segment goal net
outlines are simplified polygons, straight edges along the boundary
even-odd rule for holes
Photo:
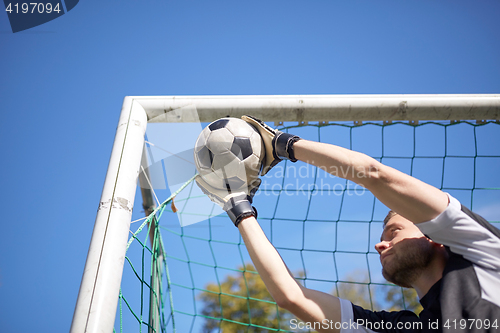
[[[154,331],[169,332],[223,332],[298,331],[301,326],[292,315],[278,308],[255,271],[241,237],[228,218],[213,204],[199,204],[202,198],[191,177],[195,174],[194,166],[187,174],[185,180],[173,193],[166,182],[162,187],[159,181],[170,179],[167,162],[151,168],[151,174],[143,173],[144,181],[152,186],[155,198],[159,204],[149,217],[132,223],[115,327],[120,332]],[[383,219],[389,210],[370,193],[360,186],[333,176],[302,162],[292,163],[284,161],[262,178],[262,184],[254,202],[259,212],[259,223],[298,281],[305,286],[345,298],[370,309],[409,309],[419,312],[419,306],[415,294],[390,284],[383,279],[378,255],[374,248],[381,235]],[[361,124],[312,122],[307,124],[287,123],[277,124],[277,128],[311,140],[330,143],[365,153],[385,164],[411,175],[447,192],[498,227],[500,223],[499,207],[500,197],[500,124],[496,122],[441,122],[366,122]],[[165,142],[151,142],[147,137],[146,150],[153,156],[155,149],[166,152]],[[183,216],[195,217],[197,223],[181,226]],[[189,209],[191,201],[197,209]],[[135,215],[140,217],[140,210],[136,209]]]

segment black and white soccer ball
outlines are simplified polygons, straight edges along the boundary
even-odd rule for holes
[[[230,188],[233,190],[241,188],[251,183],[257,179],[260,173],[265,152],[263,143],[260,135],[257,129],[243,120],[236,118],[221,118],[208,125],[200,134],[195,144],[194,157],[195,164],[198,171],[202,178],[210,185],[219,189],[225,189]]]

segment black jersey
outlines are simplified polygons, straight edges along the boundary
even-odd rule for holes
[[[446,210],[434,219],[417,225],[424,234],[436,242],[445,245],[450,255],[444,270],[442,279],[435,284],[420,301],[424,309],[418,316],[410,311],[371,311],[352,304],[345,300],[341,300],[342,320],[343,326],[341,332],[459,332],[500,332],[500,230],[494,227],[480,216],[471,212],[450,195],[450,202]]]

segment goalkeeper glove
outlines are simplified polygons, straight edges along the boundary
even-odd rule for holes
[[[296,162],[297,160],[294,155],[293,144],[302,138],[297,136],[272,129],[271,127],[267,125],[261,120],[248,115],[245,115],[240,118],[257,128],[263,140],[266,152],[262,173],[260,174],[264,175],[277,164],[284,159],[290,160],[292,162]]]
[[[262,180],[258,179],[247,187],[242,187],[236,190],[232,190],[229,188],[226,190],[217,189],[207,183],[201,176],[197,176],[195,180],[200,189],[215,203],[222,207],[222,208],[228,215],[236,227],[245,218],[251,216],[257,217],[257,210],[252,205],[253,197],[259,186]]]

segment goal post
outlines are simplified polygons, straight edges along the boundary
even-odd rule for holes
[[[125,97],[118,125],[89,248],[71,327],[71,332],[113,332],[123,268],[138,177],[141,171],[147,123],[164,122],[176,123],[187,122],[198,122],[206,123],[227,116],[239,118],[243,114],[250,114],[265,121],[280,124],[287,122],[295,122],[299,124],[353,121],[357,124],[367,121],[408,121],[414,124],[426,120],[450,121],[467,120],[483,121],[500,119],[500,94],[478,94],[456,95],[309,95],[253,96],[147,96]],[[154,203],[152,191],[142,190],[145,213],[151,212]],[[150,312],[152,328],[158,327],[157,313]],[[186,108],[195,106],[198,116],[193,119],[191,112],[183,112]],[[153,276],[151,282],[152,288],[158,288],[158,282]]]
[[[98,209],[78,297],[71,327],[71,332],[111,332],[114,323],[128,235],[137,183],[147,121],[146,113],[140,104],[131,99],[125,99],[117,128],[109,164]]]

